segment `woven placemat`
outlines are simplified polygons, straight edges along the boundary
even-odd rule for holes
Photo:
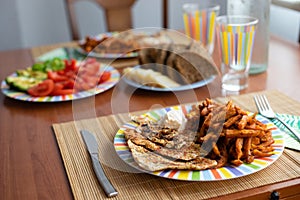
[[[34,60],[43,55],[51,51],[59,48],[64,47],[78,48],[78,43],[75,41],[71,42],[69,42],[53,44],[51,45],[39,46],[31,48],[31,53]],[[113,60],[113,59],[96,59],[99,60],[99,61],[108,65],[110,65],[116,68],[122,68],[127,67],[134,66],[138,64],[138,59],[136,58],[122,58]]]
[[[66,47],[78,47],[77,42],[65,42],[63,43],[59,43],[47,45],[34,47],[31,48],[31,54],[33,58],[37,58],[42,55],[57,48]]]
[[[99,143],[100,160],[108,177],[119,192],[119,195],[115,199],[204,199],[220,196],[266,185],[300,177],[300,153],[294,151],[286,150],[278,160],[268,167],[260,171],[250,175],[239,178],[221,181],[205,182],[196,182],[180,181],[162,178],[147,174],[138,172],[128,166],[119,158],[114,149],[113,144],[114,137],[120,126],[129,121],[128,113],[113,115],[89,119],[56,124],[52,125],[54,130],[74,197],[76,199],[107,199],[99,185],[93,171],[91,162],[79,132],[82,129],[87,129],[95,134]],[[275,111],[295,115],[300,115],[300,103],[292,99],[277,91],[267,91],[266,94]],[[255,105],[252,99],[253,93],[244,95],[231,97],[236,104],[252,112],[256,111]],[[225,102],[229,99],[221,98],[216,98],[216,101]],[[144,113],[142,111],[134,114]]]

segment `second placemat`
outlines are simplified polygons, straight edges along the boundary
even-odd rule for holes
[[[82,129],[87,129],[95,134],[99,143],[100,160],[108,177],[119,192],[119,194],[115,199],[178,199],[179,197],[185,199],[206,199],[233,193],[300,177],[300,164],[299,153],[285,150],[282,156],[274,163],[265,169],[250,175],[235,179],[209,182],[192,182],[172,180],[158,177],[139,172],[128,166],[119,158],[114,149],[113,142],[114,137],[120,126],[129,121],[128,113],[95,118],[58,124],[54,124],[53,127],[58,143],[73,193],[75,199],[105,199],[106,197],[99,185],[93,171],[89,157],[79,132]],[[275,106],[282,99],[290,105],[293,104],[294,108],[289,114],[300,114],[298,113],[291,113],[296,110],[300,110],[300,104],[288,98],[280,92],[272,91],[266,93],[270,101],[274,103],[274,108],[283,109],[285,108]],[[252,100],[253,93],[232,98],[235,103],[250,111],[255,111],[255,106]],[[224,102],[228,100],[222,98],[215,99],[220,102]]]

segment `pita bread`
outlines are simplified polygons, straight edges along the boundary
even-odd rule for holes
[[[214,167],[217,165],[217,161],[209,159],[201,157],[197,157],[197,158],[191,161],[187,162],[176,161],[168,159],[160,155],[150,151],[145,148],[141,146],[136,145],[130,140],[127,141],[127,142],[130,149],[131,149],[132,155],[136,163],[142,168],[149,171],[156,171],[168,169],[194,170],[202,170]]]

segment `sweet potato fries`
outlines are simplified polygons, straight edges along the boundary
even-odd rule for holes
[[[235,105],[230,101],[225,105],[218,104],[209,99],[207,99],[194,107],[187,117],[190,118],[199,118],[199,124],[197,132],[196,142],[201,144],[204,148],[206,146],[211,147],[211,151],[207,152],[209,158],[217,160],[218,164],[217,167],[221,167],[228,163],[238,166],[244,162],[251,163],[255,157],[262,157],[271,156],[274,149],[271,145],[274,143],[271,132],[272,128],[269,128],[264,124],[255,118],[256,113],[250,114]]]

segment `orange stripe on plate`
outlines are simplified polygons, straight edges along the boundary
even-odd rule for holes
[[[177,170],[172,170],[168,176],[168,178],[173,178],[173,176],[179,171]]]
[[[262,157],[257,159],[268,161],[269,162],[274,160],[274,159],[267,157]]]
[[[221,179],[221,177],[217,170],[215,169],[211,169],[211,171],[212,173],[216,180],[217,179]]]

